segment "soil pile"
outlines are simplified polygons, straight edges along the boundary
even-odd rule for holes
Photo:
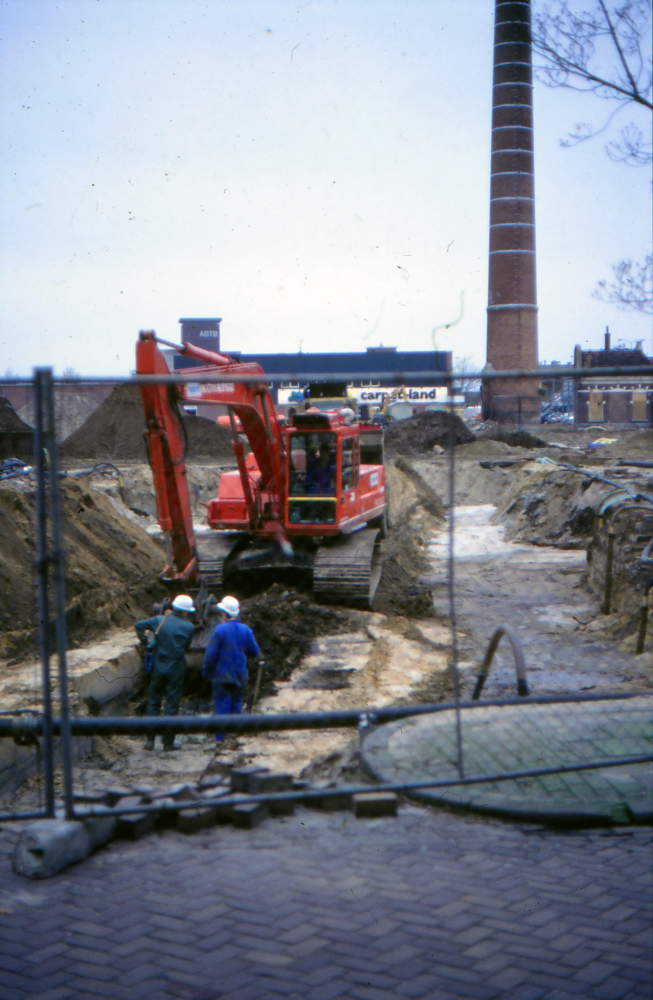
[[[62,457],[68,459],[121,459],[147,461],[147,457],[143,434],[145,422],[139,386],[124,384],[115,388],[111,394],[91,415],[80,428],[65,441],[60,449]],[[213,422],[201,417],[187,415],[182,417],[188,440],[187,453],[189,457],[209,456],[215,460],[230,463],[234,461],[230,432]]]
[[[533,434],[521,428],[519,430],[511,431],[505,431],[501,430],[485,435],[490,439],[507,444],[511,447],[519,447],[529,449],[537,449],[547,447],[547,442]]]
[[[474,440],[474,435],[458,415],[442,411],[429,411],[425,410],[408,419],[389,424],[385,432],[385,447],[388,455],[423,454],[431,453],[435,445],[445,448],[450,444],[451,421],[453,421],[454,444],[459,445],[468,443]]]
[[[98,402],[87,393],[60,392],[55,392],[54,401],[55,429],[57,441],[63,441],[78,429],[98,407]],[[35,421],[35,410],[33,402],[29,402],[19,410],[19,416],[33,428]]]
[[[83,484],[65,479],[61,484],[66,558],[66,601],[68,637],[73,646],[97,638],[113,627],[130,627],[136,620],[151,615],[153,602],[165,593],[157,579],[165,558],[162,548],[138,526],[120,517],[109,498]],[[21,655],[37,642],[38,621],[35,570],[34,492],[31,486],[2,485],[0,489],[0,657]]]
[[[9,400],[4,397],[0,397],[0,433],[13,431],[18,432],[31,432],[32,428],[25,423],[16,412],[12,406]]]
[[[261,689],[263,694],[274,693],[274,681],[286,681],[310,649],[311,644],[318,636],[352,630],[350,614],[344,610],[317,604],[307,595],[279,584],[273,584],[266,592],[242,601],[241,618],[253,631],[266,664]]]
[[[26,461],[30,460],[33,454],[33,431],[17,414],[9,401],[5,397],[0,397],[0,460],[7,458],[16,458]]]

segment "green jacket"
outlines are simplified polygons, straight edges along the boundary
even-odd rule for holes
[[[159,673],[166,674],[185,670],[185,654],[191,642],[195,627],[188,619],[184,618],[174,610],[165,620],[156,638],[155,659],[155,668]],[[140,640],[146,640],[146,633],[149,629],[153,634],[165,616],[156,616],[151,618],[137,622],[134,627]]]

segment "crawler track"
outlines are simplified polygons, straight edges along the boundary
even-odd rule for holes
[[[323,544],[317,552],[314,563],[313,584],[313,593],[317,600],[370,607],[379,582],[381,571],[381,554],[378,529],[364,529],[352,535],[339,537],[332,543]]]

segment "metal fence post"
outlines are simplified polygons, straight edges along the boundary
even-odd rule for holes
[[[34,457],[37,475],[37,483],[35,503],[36,511],[38,601],[39,625],[39,641],[41,664],[43,729],[42,744],[46,815],[51,818],[55,816],[54,795],[54,764],[52,722],[52,709],[50,669],[49,603],[48,590],[49,562],[47,547],[47,512],[43,391],[43,371],[35,368],[33,381],[35,414]]]
[[[459,777],[464,778],[464,769],[460,707],[460,693],[456,625],[454,561],[455,555],[454,545],[455,523],[454,507],[455,497],[455,418],[453,402],[453,381],[448,384],[449,404],[449,503],[448,507],[449,519],[448,591],[452,642],[452,667],[454,682],[454,692],[456,711],[456,728],[457,762]]]
[[[44,405],[47,424],[46,440],[49,459],[50,499],[50,515],[53,545],[52,558],[54,583],[56,648],[59,664],[60,716],[60,740],[65,814],[67,819],[74,818],[71,741],[66,654],[67,654],[63,534],[57,451],[55,432],[54,399],[52,369],[47,368],[42,370]]]

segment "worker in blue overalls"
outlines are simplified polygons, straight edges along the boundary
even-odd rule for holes
[[[221,715],[240,714],[242,707],[245,687],[248,679],[247,657],[260,657],[260,651],[251,629],[237,619],[241,610],[238,600],[231,596],[227,596],[216,606],[222,612],[222,623],[215,628],[206,650],[203,663],[203,677],[212,680],[212,686],[215,714]],[[216,734],[216,743],[223,741],[223,734]]]

